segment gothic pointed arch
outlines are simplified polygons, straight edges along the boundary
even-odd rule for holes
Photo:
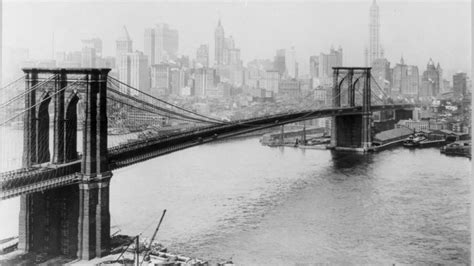
[[[51,97],[49,92],[45,92],[42,96],[37,110],[37,121],[36,126],[37,134],[36,145],[37,163],[42,163],[49,162],[51,158],[50,154],[49,145],[50,128],[49,105],[51,101]]]
[[[66,105],[65,122],[65,153],[66,161],[72,161],[78,159],[77,142],[77,133],[78,125],[77,106],[80,99],[77,93],[73,93],[69,98]]]

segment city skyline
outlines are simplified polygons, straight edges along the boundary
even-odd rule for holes
[[[471,265],[473,251],[470,203],[472,171],[472,92],[474,71],[470,62],[473,6],[466,0],[287,0],[276,2],[269,0],[229,0],[225,2],[188,0],[49,0],[0,0],[1,30],[0,83],[0,265],[69,264],[200,265],[398,265]]]
[[[372,0],[356,3],[326,2],[298,3],[294,5],[283,3],[268,5],[252,2],[246,4],[238,3],[212,4],[212,10],[206,10],[210,3],[140,3],[132,5],[128,3],[81,3],[83,11],[74,10],[75,3],[54,2],[67,10],[61,14],[53,16],[36,23],[32,10],[47,11],[51,3],[4,2],[4,36],[5,46],[29,48],[31,58],[42,59],[50,57],[46,51],[52,51],[52,30],[40,31],[40,28],[55,30],[54,51],[67,51],[80,50],[81,39],[99,38],[103,39],[103,55],[115,55],[115,42],[124,24],[129,30],[130,36],[134,43],[134,50],[144,51],[144,29],[162,22],[168,24],[179,31],[180,45],[178,54],[190,55],[194,59],[196,49],[202,44],[208,44],[210,51],[214,51],[214,31],[220,17],[227,36],[232,36],[239,45],[244,64],[256,58],[272,59],[277,49],[289,49],[295,47],[300,76],[309,73],[309,57],[329,49],[331,45],[341,45],[344,50],[344,65],[364,65],[363,51],[368,39],[368,13]],[[402,55],[408,63],[423,68],[430,58],[442,64],[447,78],[458,71],[470,72],[470,51],[468,47],[470,43],[469,22],[469,10],[462,7],[469,2],[448,3],[442,2],[431,7],[429,3],[418,3],[388,2],[379,0],[381,32],[386,58],[391,62],[397,62]],[[343,15],[349,6],[352,11],[350,18],[342,15],[337,24],[331,25],[324,11],[339,9]],[[77,12],[90,12],[91,17],[87,22],[64,21],[69,13],[76,15],[68,17],[78,17]],[[140,19],[122,20],[116,18],[124,15],[127,7],[133,7],[130,13],[141,13]],[[433,36],[446,36],[440,45],[426,47],[434,41]],[[412,16],[418,12],[432,14],[421,20]],[[108,14],[99,16],[102,6],[115,11]],[[418,21],[413,30],[407,30],[403,25]],[[416,38],[417,29],[423,32],[423,40]],[[150,15],[156,6],[165,11]],[[209,61],[211,66],[215,59],[214,53],[210,53]],[[266,21],[256,21],[259,15],[267,17]],[[77,32],[70,31],[64,32],[66,28],[76,28]],[[357,34],[363,36],[355,41],[352,36]],[[31,27],[33,21],[38,25],[39,29]],[[347,23],[354,25],[349,33]],[[449,16],[452,12],[457,12],[456,17]],[[35,45],[26,45],[32,42],[31,38],[35,40]],[[317,22],[327,22],[327,27]],[[169,13],[181,15],[175,18]],[[245,21],[238,22],[243,15]],[[179,20],[180,16],[190,18]],[[68,36],[61,39],[57,36]],[[313,39],[310,35],[318,36]],[[194,10],[201,12],[188,12]]]

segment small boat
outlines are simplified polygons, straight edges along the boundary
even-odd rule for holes
[[[222,263],[218,263],[217,266],[232,266],[236,265],[232,262],[232,259],[231,259],[229,260],[228,260]]]

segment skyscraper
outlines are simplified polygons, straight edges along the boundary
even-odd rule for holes
[[[194,84],[195,88],[194,93],[195,91],[195,96],[206,96],[210,90],[211,90],[215,89],[216,85],[216,70],[211,68],[199,68],[201,69],[196,69],[196,71],[194,74],[194,78],[195,82]]]
[[[86,46],[82,48],[81,65],[83,67],[88,68],[92,68],[96,67],[96,52],[95,48]]]
[[[263,85],[265,86],[262,86],[265,90],[270,91],[274,93],[278,93],[280,78],[280,74],[277,72],[279,71],[271,70],[267,70],[265,73],[265,75]]]
[[[220,65],[224,64],[224,54],[225,38],[224,31],[219,18],[218,25],[215,31],[215,64]]]
[[[406,96],[417,96],[419,92],[419,73],[418,68],[417,66],[409,65],[407,69],[407,80],[408,78],[407,86],[407,91],[406,91],[402,93]]]
[[[294,47],[291,47],[291,48],[288,52],[286,60],[286,68],[288,72],[288,76],[291,78],[297,78],[297,68],[296,63],[297,65],[296,58],[296,52]]]
[[[459,99],[460,98],[466,95],[467,87],[467,77],[466,73],[462,73],[460,72],[453,75],[453,87],[454,97]]]
[[[148,57],[148,61],[149,65],[154,65],[155,63],[155,30],[152,28],[147,28],[145,29],[144,38],[144,54]]]
[[[332,46],[329,54],[320,53],[319,60],[319,74],[321,81],[321,83],[325,84],[329,84],[332,83],[333,67],[338,67],[342,66],[343,62],[343,51],[341,47],[340,46],[338,50],[335,50]]]
[[[428,62],[426,70],[423,72],[422,83],[422,87],[420,92],[420,96],[425,97],[436,97],[440,91],[439,88],[440,88],[439,83],[439,74],[436,67],[435,66],[433,60],[430,58],[429,62]]]
[[[148,67],[148,59],[146,55],[139,51],[127,54],[130,58],[130,81],[129,85],[142,91],[148,93],[150,92],[150,77]]]
[[[170,71],[170,93],[174,95],[181,95],[181,90],[187,85],[185,84],[187,77],[186,72],[184,69],[176,68],[171,68]]]
[[[227,37],[229,38],[224,38],[223,58],[223,63],[224,65],[228,65],[231,64],[230,59],[232,51],[235,49],[235,42],[232,36]]]
[[[400,62],[396,64],[392,71],[392,77],[391,91],[390,95],[392,96],[401,95],[405,96],[414,97],[418,95],[419,91],[419,72],[417,66],[409,65],[406,64],[402,56]],[[378,60],[373,61],[377,62]]]
[[[128,53],[132,52],[132,41],[125,26],[123,26],[120,37],[116,40],[116,56],[117,62],[120,61],[120,56]]]
[[[443,75],[443,71],[439,63],[439,61],[436,68],[436,69],[438,73],[439,83],[438,81],[439,87],[439,92],[444,92],[444,88]]]
[[[369,48],[366,53],[366,65],[371,66],[374,60],[383,57],[382,52],[380,45],[380,31],[379,12],[379,8],[375,0],[373,0],[372,4],[370,8],[369,25]]]
[[[228,53],[229,53],[228,65],[239,67],[243,64],[242,63],[240,59],[240,49],[230,49]]]
[[[374,60],[372,67],[371,74],[373,78],[371,82],[371,87],[380,87],[380,89],[384,91],[386,94],[390,95],[391,78],[390,63],[386,58],[381,58],[379,59]]]
[[[198,47],[196,54],[196,63],[198,63],[202,65],[204,67],[209,67],[209,49],[208,45],[203,44]]]
[[[118,74],[118,76],[119,80],[126,84],[130,84],[130,71],[131,65],[130,58],[127,53],[122,54],[118,55],[116,63]],[[124,85],[120,84],[120,88],[127,90],[130,95],[130,92],[128,88]]]
[[[317,56],[310,56],[310,61],[309,59],[310,67],[310,74],[311,78],[318,78],[319,76],[319,57]]]
[[[123,83],[129,84],[130,80],[130,61],[127,55],[128,53],[132,52],[132,41],[125,26],[123,26],[120,37],[116,41],[116,65],[118,72],[118,77]],[[122,88],[125,88],[125,85],[121,85]]]
[[[177,30],[170,28],[168,24],[163,23],[157,24],[154,30],[155,40],[154,44],[155,46],[155,58],[154,63],[156,64],[158,63],[176,59],[179,43],[179,35]]]
[[[118,69],[119,79],[123,82],[135,88],[148,93],[150,92],[150,79],[148,67],[148,58],[141,51],[135,51],[137,52],[128,53],[120,55],[118,63]],[[129,89],[128,93],[132,95],[136,95],[138,93]]]
[[[93,48],[95,49],[95,53],[97,57],[102,57],[102,40],[99,38],[91,38],[93,39],[88,39],[82,40],[82,46],[85,47]]]
[[[152,65],[151,70],[151,94],[156,97],[159,96],[163,95],[167,95],[170,93],[171,75],[170,74],[171,66],[165,63],[161,63],[163,64],[158,64]]]
[[[402,94],[403,92],[407,90],[408,86],[408,81],[407,74],[408,76],[407,67],[404,60],[402,56],[399,63],[397,63],[393,69],[392,74],[392,78],[391,95],[393,96]]]
[[[276,55],[274,59],[274,70],[278,71],[281,77],[286,71],[285,49],[279,49],[278,51],[277,49]]]

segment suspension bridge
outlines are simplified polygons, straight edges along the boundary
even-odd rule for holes
[[[263,129],[306,120],[324,117],[332,117],[331,145],[332,149],[366,151],[371,147],[371,116],[373,111],[394,110],[398,112],[407,112],[415,106],[405,100],[393,103],[371,76],[369,68],[339,68],[334,68],[333,85],[330,105],[316,107],[310,104],[299,104],[282,109],[276,108],[256,117],[232,121],[198,113],[189,106],[181,106],[143,92],[108,75],[110,69],[23,69],[25,75],[1,89],[0,94],[8,97],[2,97],[0,105],[0,131],[2,138],[10,137],[21,141],[1,141],[6,146],[1,148],[0,198],[5,199],[20,196],[19,239],[19,249],[28,252],[42,252],[76,257],[87,260],[107,254],[110,239],[109,188],[112,171],[173,152],[210,142]]]

